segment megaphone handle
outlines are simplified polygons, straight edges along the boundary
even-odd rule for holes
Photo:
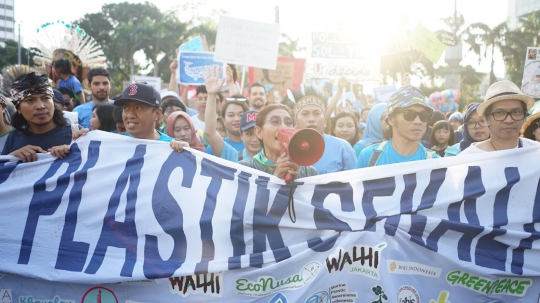
[[[290,184],[292,180],[292,175],[290,173],[286,173],[284,177],[285,182],[288,184]]]

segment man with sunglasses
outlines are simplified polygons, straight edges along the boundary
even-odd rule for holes
[[[534,99],[523,93],[515,84],[507,80],[496,82],[489,87],[485,96],[484,102],[479,105],[477,109],[478,115],[486,117],[488,125],[491,131],[491,137],[484,141],[473,144],[459,155],[504,150],[532,146],[539,147],[540,143],[524,138],[519,138],[521,129],[527,116],[527,112],[534,104]]]
[[[425,95],[418,89],[411,86],[402,87],[390,97],[385,122],[389,127],[390,140],[368,146],[362,150],[357,161],[356,168],[361,168],[428,159],[440,157],[435,152],[426,149],[420,142],[427,128],[427,123],[434,110],[427,104]]]

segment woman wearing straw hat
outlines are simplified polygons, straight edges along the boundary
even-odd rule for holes
[[[540,107],[537,107],[534,111],[532,115],[528,117],[527,118],[522,128],[522,137],[525,138],[536,141],[540,141]]]
[[[491,138],[484,141],[473,144],[459,155],[495,151],[534,146],[540,147],[540,143],[526,138],[519,138],[522,127],[525,121],[527,111],[534,105],[534,99],[526,95],[511,81],[505,80],[496,82],[489,87],[484,100],[477,108],[478,115],[486,117],[489,126],[491,130]]]

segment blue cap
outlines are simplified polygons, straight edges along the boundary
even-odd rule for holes
[[[156,107],[161,107],[161,97],[159,92],[151,86],[146,84],[139,83],[135,83],[128,86],[123,92],[121,98],[115,100],[114,105],[118,106],[122,106],[127,101],[132,100],[137,101]]]
[[[240,123],[240,128],[243,132],[244,131],[255,126],[256,126],[256,122],[259,112],[259,111],[254,110],[250,110],[245,112],[244,113],[241,118]]]

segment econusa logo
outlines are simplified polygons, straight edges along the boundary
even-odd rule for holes
[[[311,282],[317,275],[321,267],[321,264],[317,262],[312,262],[305,265],[298,274],[296,274],[280,279],[270,276],[259,277],[255,282],[245,278],[237,279],[236,282],[236,293],[242,295],[259,297],[262,296],[266,296],[280,291],[287,290],[298,289]]]

